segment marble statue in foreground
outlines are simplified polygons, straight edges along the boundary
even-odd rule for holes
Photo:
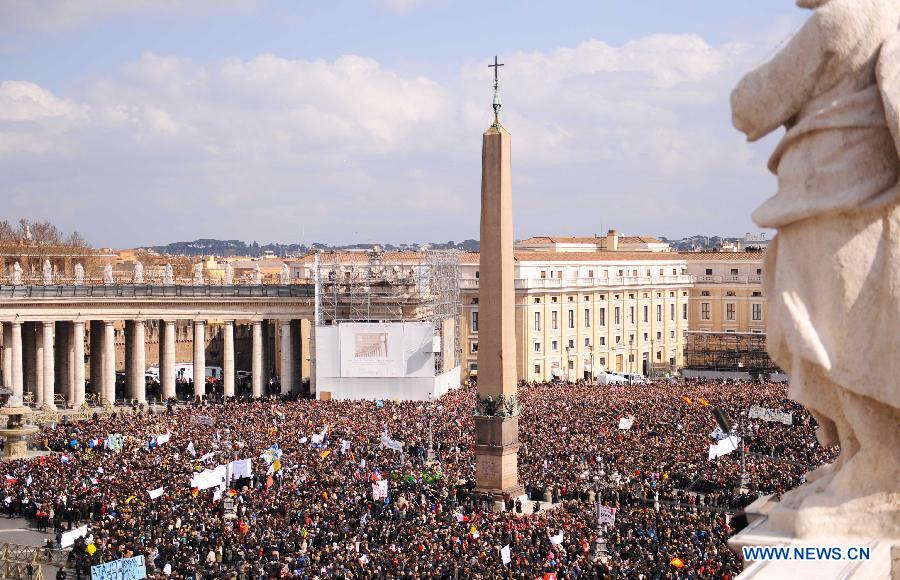
[[[778,192],[752,214],[757,225],[779,230],[766,255],[764,288],[768,299],[768,349],[776,363],[791,375],[790,396],[808,408],[819,423],[818,438],[824,446],[841,445],[839,460],[808,475],[808,483],[784,496],[769,521],[783,532],[801,538],[828,536],[900,538],[900,182],[900,32],[900,0],[798,0],[798,6],[814,9],[806,24],[777,55],[742,79],[731,96],[734,126],[755,141],[783,126],[787,130],[769,161],[769,169],[778,176]]]

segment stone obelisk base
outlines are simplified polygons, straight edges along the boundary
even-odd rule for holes
[[[773,560],[744,561],[744,570],[737,579],[772,580],[787,578],[815,578],[824,580],[851,579],[885,579],[900,578],[900,545],[890,539],[854,538],[824,538],[809,539],[792,537],[779,529],[770,519],[772,510],[780,507],[771,495],[759,499],[745,509],[749,525],[729,539],[728,545],[742,559],[744,547],[765,546],[787,547],[792,553],[797,552],[791,560]],[[805,554],[808,547],[823,548],[839,548],[844,555],[854,554],[853,559],[845,558],[840,560],[802,559],[797,556]],[[868,560],[861,555],[861,549],[870,551]]]
[[[475,433],[476,475],[477,486],[475,492],[489,494],[499,498],[505,494],[515,498],[524,494],[524,488],[518,483],[517,455],[519,447],[518,438],[518,417],[474,417]]]

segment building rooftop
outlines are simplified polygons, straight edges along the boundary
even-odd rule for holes
[[[602,248],[606,248],[607,240],[607,236],[591,236],[587,237],[569,236],[536,236],[517,242],[518,246],[541,246],[551,244],[595,244]],[[654,237],[648,236],[619,236],[619,244],[654,244],[665,243]]]

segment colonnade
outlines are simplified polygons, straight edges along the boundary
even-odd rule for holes
[[[2,383],[12,391],[11,398],[21,401],[26,393],[31,393],[35,408],[56,409],[55,395],[61,394],[69,406],[81,406],[86,400],[86,378],[89,371],[93,391],[98,394],[102,402],[114,403],[116,396],[116,340],[114,320],[70,320],[66,321],[18,321],[2,323]],[[124,323],[126,398],[146,404],[146,319],[130,319]],[[297,354],[299,350],[300,320],[283,320],[278,325],[281,348],[280,369],[281,393],[286,394],[299,384]],[[160,319],[159,324],[159,360],[161,396],[165,399],[176,397],[176,319]],[[265,391],[266,370],[274,366],[264,345],[269,333],[263,329],[271,321],[251,320],[251,395],[256,398],[261,397]],[[193,340],[194,396],[206,397],[206,353],[207,319],[192,320]],[[223,371],[222,378],[223,395],[227,397],[235,396],[235,319],[227,319],[221,322]],[[90,338],[90,356],[86,358],[85,345],[86,331]]]

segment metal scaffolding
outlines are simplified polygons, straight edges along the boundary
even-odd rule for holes
[[[766,333],[742,333],[687,331],[685,335],[684,360],[686,369],[758,373],[780,373],[781,371],[770,358],[766,349]]]
[[[316,252],[313,270],[315,289],[315,326],[334,325],[345,322],[431,322],[442,346],[441,353],[435,353],[436,371],[443,372],[460,364],[459,252],[452,250],[433,250],[422,252],[385,252],[378,250],[360,252],[350,251]]]

